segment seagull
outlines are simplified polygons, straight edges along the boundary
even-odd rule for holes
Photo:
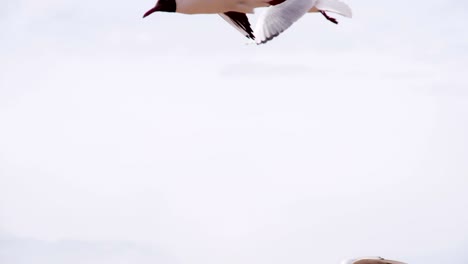
[[[362,258],[345,260],[340,264],[405,264],[407,263],[392,260],[388,260],[381,257],[364,257]]]
[[[338,0],[274,0],[271,5],[260,17],[256,25],[255,34],[257,44],[263,44],[271,40],[276,37],[287,29],[304,15],[309,12],[320,12],[326,19],[335,24],[339,22],[334,18],[329,16],[326,12],[331,12],[339,14],[345,17],[352,18],[352,12],[349,6]]]
[[[186,14],[219,14],[224,19],[248,38],[254,40],[255,38],[254,34],[247,16],[247,13],[252,14],[255,8],[262,7],[268,7],[279,0],[158,0],[155,6],[146,12],[143,17],[146,17],[155,12],[174,12]]]

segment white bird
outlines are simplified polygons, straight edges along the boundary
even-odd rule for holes
[[[406,264],[406,263],[393,260],[388,260],[381,257],[361,257],[363,258],[345,260],[340,264]]]
[[[248,38],[255,39],[250,23],[245,13],[253,13],[255,8],[262,7],[267,7],[278,0],[158,0],[155,6],[144,14],[145,17],[155,12],[174,12],[186,14],[218,14],[229,23],[237,29]]]
[[[256,24],[255,35],[257,44],[265,43],[271,40],[283,32],[304,15],[309,12],[319,12],[330,21],[336,24],[338,23],[336,19],[328,16],[327,11],[339,14],[343,16],[351,18],[352,16],[352,12],[349,6],[338,0],[278,0],[274,1],[275,5],[270,6],[261,16]]]

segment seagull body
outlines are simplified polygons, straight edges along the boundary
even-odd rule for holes
[[[255,39],[250,23],[245,13],[253,13],[255,8],[262,7],[267,7],[278,0],[159,0],[154,7],[145,13],[143,17],[145,17],[155,12],[174,12],[186,14],[218,14],[247,37],[251,39]]]
[[[229,12],[230,11],[244,13],[253,13],[255,8],[260,7],[267,7],[272,0],[159,0],[154,8],[148,12],[152,11],[151,13],[155,11],[159,11],[174,12],[186,14],[212,14]]]
[[[286,0],[276,5],[271,6],[264,12],[257,23],[255,33],[257,45],[258,44],[266,43],[283,32],[308,12],[319,12],[323,15],[330,21],[336,24],[338,23],[336,19],[328,16],[327,11],[339,14],[346,17],[352,17],[352,11],[346,4],[338,0]]]
[[[345,260],[340,264],[405,264],[407,263],[392,260],[388,260],[381,257],[364,257],[362,258]]]

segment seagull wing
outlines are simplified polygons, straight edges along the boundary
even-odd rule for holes
[[[271,40],[280,34],[287,29],[294,23],[304,15],[316,4],[317,0],[287,0],[279,4],[268,7],[266,11],[262,14],[258,21],[256,25],[255,35],[257,39],[257,44],[262,44],[267,42]]]
[[[225,12],[227,13],[218,14],[225,20],[234,27],[245,36],[250,39],[255,40],[255,37],[252,30],[251,25],[247,16],[245,13],[235,12]]]
[[[327,11],[339,14],[345,17],[351,18],[352,16],[352,11],[350,7],[345,3],[338,0],[318,0],[316,4],[314,9],[322,10],[323,11]]]
[[[392,260],[388,260],[380,257],[365,257],[367,258],[362,258],[355,260],[354,260],[353,264],[405,264],[407,263]]]

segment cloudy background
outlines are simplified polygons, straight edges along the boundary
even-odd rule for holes
[[[315,13],[307,16],[274,41],[263,46],[246,45],[246,40],[219,17],[158,14],[143,20],[140,16],[154,4],[152,0],[136,1],[5,0],[0,11],[0,263],[5,264],[106,263],[229,264],[337,264],[341,259],[365,255],[380,255],[414,264],[468,264],[468,64],[467,4],[460,1],[393,2],[346,0],[354,10],[354,19],[341,18],[337,27]]]

